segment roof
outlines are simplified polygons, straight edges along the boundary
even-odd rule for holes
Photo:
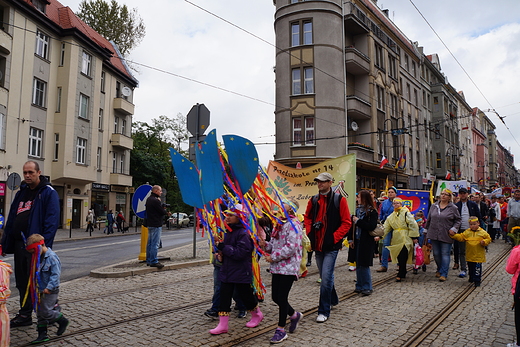
[[[131,79],[137,84],[137,80],[133,76],[127,67],[123,62],[123,58],[120,54],[109,41],[84,22],[74,13],[70,7],[64,6],[56,0],[45,0],[48,4],[46,7],[46,17],[60,28],[64,30],[76,29],[83,34],[102,50],[106,50],[109,56],[108,63],[123,74]],[[34,7],[34,6],[31,0],[21,0],[24,2]]]

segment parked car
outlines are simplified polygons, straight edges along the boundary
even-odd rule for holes
[[[169,219],[170,226],[177,227],[187,227],[190,221],[189,217],[186,213],[177,212],[173,213],[172,213]]]

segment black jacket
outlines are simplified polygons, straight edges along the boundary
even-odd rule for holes
[[[164,220],[164,216],[167,212],[163,207],[159,196],[152,192],[146,201],[146,207],[147,227],[162,227]]]
[[[481,214],[478,205],[474,202],[470,200],[467,201],[467,206],[469,211],[469,215],[478,217],[479,221],[482,221]],[[460,201],[455,204],[457,207],[460,214],[461,214],[462,206],[462,202]]]

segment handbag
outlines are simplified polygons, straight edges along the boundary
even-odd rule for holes
[[[423,260],[423,264],[427,265],[430,264],[430,259],[431,251],[432,247],[431,244],[425,244],[422,246]]]
[[[384,234],[384,227],[378,220],[378,222],[375,229],[371,231],[369,231],[369,235],[373,237],[382,237]]]

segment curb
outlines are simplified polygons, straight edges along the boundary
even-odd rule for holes
[[[130,270],[114,272],[115,271],[104,271],[105,269],[112,268],[117,265],[124,264],[128,264],[128,262],[118,264],[104,267],[97,269],[91,271],[89,276],[96,278],[121,278],[140,275],[153,272],[157,272],[177,269],[196,266],[208,265],[209,263],[208,259],[201,260],[165,265],[163,269],[158,269],[154,267],[146,267]]]

